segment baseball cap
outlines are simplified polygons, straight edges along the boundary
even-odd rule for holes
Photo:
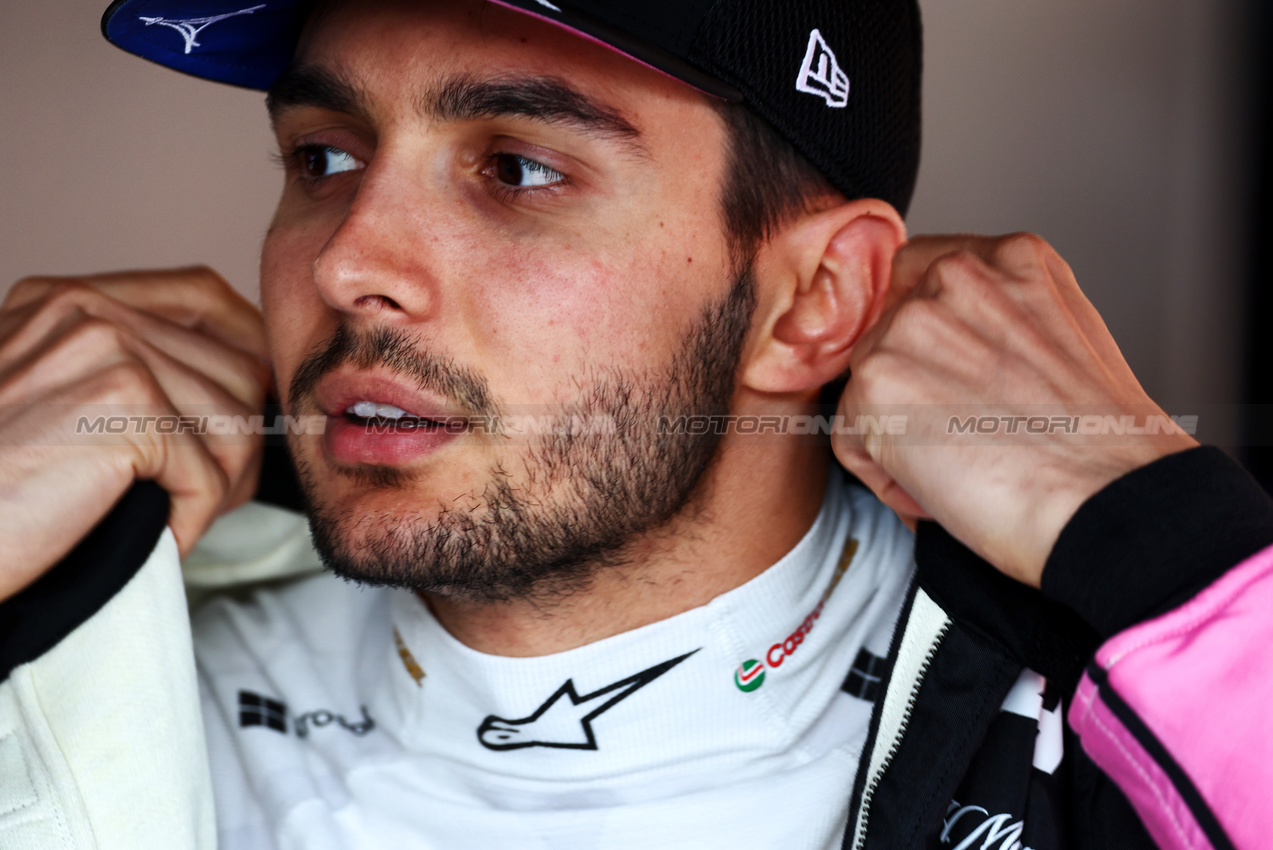
[[[922,38],[918,0],[489,0],[577,33],[721,99],[743,103],[767,122],[848,198],[881,198],[905,214],[914,188],[919,163]],[[313,0],[115,0],[102,17],[102,33],[112,43],[135,55],[194,76],[266,91],[288,66]]]

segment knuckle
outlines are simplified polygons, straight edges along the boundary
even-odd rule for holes
[[[850,383],[853,387],[855,398],[863,403],[893,401],[905,384],[902,375],[906,367],[905,357],[887,348],[879,348],[854,368]]]
[[[8,300],[12,300],[21,296],[27,296],[33,291],[38,291],[47,288],[55,283],[60,279],[44,276],[27,276],[15,282],[10,289]]]
[[[96,291],[86,283],[79,279],[69,278],[63,278],[51,283],[45,302],[48,310],[70,312],[81,309],[97,297]]]
[[[1005,236],[998,240],[993,249],[992,256],[996,265],[1040,267],[1044,265],[1055,255],[1055,251],[1047,241],[1037,234],[1026,232],[1021,232]]]
[[[937,258],[933,263],[933,269],[939,272],[947,271],[954,272],[963,272],[967,270],[977,268],[979,264],[978,259],[972,250],[965,248],[961,248]]]
[[[96,382],[100,401],[107,403],[139,403],[154,400],[161,396],[158,384],[151,372],[141,361],[130,358],[112,365],[101,372]]]
[[[232,288],[228,281],[208,265],[196,265],[183,270],[183,275],[188,282],[202,292],[213,295],[219,295]]]
[[[73,278],[63,278],[59,279],[50,279],[46,285],[50,288],[49,299],[53,304],[67,301],[90,291],[90,287],[81,280]]]
[[[971,250],[961,249],[942,256],[934,260],[924,281],[924,288],[931,292],[939,292],[945,288],[953,286],[965,286],[985,278],[985,266]]]
[[[11,296],[20,294],[24,295],[45,290],[63,285],[80,283],[80,278],[67,276],[32,275],[23,277],[14,283],[10,289]]]
[[[121,350],[125,348],[126,332],[117,325],[107,320],[83,313],[68,333],[69,341],[73,343],[96,349],[110,349]]]

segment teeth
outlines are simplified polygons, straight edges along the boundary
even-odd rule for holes
[[[360,401],[348,407],[346,412],[363,419],[379,418],[397,420],[407,415],[407,412],[395,406],[387,404],[380,404],[370,401]]]

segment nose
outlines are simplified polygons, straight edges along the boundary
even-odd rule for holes
[[[313,262],[313,278],[324,302],[354,323],[365,322],[405,324],[424,319],[437,310],[440,295],[436,253],[430,250],[430,243],[440,236],[429,221],[429,210],[437,206],[424,183],[405,170],[389,166],[368,168],[345,215]]]

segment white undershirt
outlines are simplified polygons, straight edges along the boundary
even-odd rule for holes
[[[325,575],[255,594],[246,603],[217,598],[200,610],[195,633],[221,843],[228,850],[267,848],[542,848],[551,850],[750,847],[827,848],[840,847],[851,792],[872,704],[841,689],[861,650],[884,657],[913,567],[913,538],[888,509],[835,473],[817,521],[796,547],[765,573],[698,609],[567,652],[536,658],[507,658],[477,653],[453,639],[411,592],[363,589]]]

